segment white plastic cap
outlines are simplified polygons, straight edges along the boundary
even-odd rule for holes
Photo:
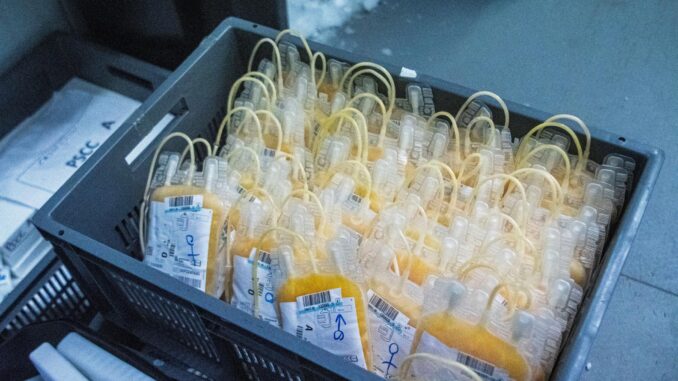
[[[295,274],[295,270],[293,258],[293,249],[288,245],[281,245],[278,249],[281,260],[280,262],[284,268],[284,270],[288,275],[289,278]]]
[[[593,182],[586,185],[584,200],[586,205],[594,205],[599,203],[602,197],[603,193],[603,185]]]
[[[166,167],[164,185],[170,185],[172,179],[176,173],[179,165],[179,154],[173,153],[169,156]]]
[[[525,337],[529,336],[532,330],[535,321],[534,316],[527,312],[523,311],[517,311],[514,315],[512,325],[512,340],[517,341]]]
[[[553,282],[549,288],[547,297],[549,305],[553,308],[560,309],[564,308],[566,306],[571,290],[571,284],[567,281],[563,279],[558,279]]]

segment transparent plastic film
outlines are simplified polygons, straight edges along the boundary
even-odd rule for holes
[[[247,312],[252,313],[251,273],[254,263],[254,255],[257,249],[256,245],[263,232],[275,226],[279,214],[278,209],[272,197],[263,188],[254,188],[249,191],[243,191],[243,195],[230,211],[226,231],[226,236],[228,241],[227,250],[227,268],[232,271],[232,276],[227,280],[226,287],[228,291],[226,298],[230,303]],[[261,263],[257,263],[260,270],[270,272],[270,256]]]
[[[489,295],[480,292],[475,294],[458,282],[453,280],[446,280],[448,301],[446,304],[447,308],[441,311],[433,312],[423,318],[418,328],[415,343],[417,353],[428,353],[461,362],[470,367],[482,377],[500,380],[531,380],[531,370],[526,360],[516,346],[516,342],[531,329],[530,319],[514,319],[518,315],[513,307],[508,308],[513,322],[512,327],[512,341],[504,340],[491,333],[487,326],[491,315],[490,312],[496,296],[500,290],[508,287],[504,284],[497,285]],[[459,316],[457,312],[465,298],[473,298],[474,294],[478,301],[483,300],[487,301],[478,323],[473,323]]]
[[[306,248],[307,258],[300,258],[293,252],[280,252],[281,277],[283,281],[278,289],[278,298],[282,321],[282,326],[284,330],[340,356],[345,360],[367,369],[371,368],[371,355],[364,294],[359,282],[360,277],[351,270],[357,262],[355,255],[351,255],[351,248],[346,246],[348,241],[341,239],[328,242],[326,249],[328,255],[327,259],[316,259],[312,251]],[[314,266],[299,266],[310,261]]]
[[[229,205],[214,192],[219,167],[216,158],[204,162],[201,178],[204,182],[198,187],[193,181],[195,169],[195,155],[192,141],[183,133],[173,133],[164,138],[159,145],[153,158],[143,202],[141,207],[140,234],[145,255],[144,262],[170,275],[180,281],[216,297],[220,297],[223,292],[223,283],[225,275],[223,243],[221,234],[228,211]],[[179,161],[178,153],[167,165],[164,184],[150,192],[151,176],[160,151],[169,140],[176,137],[184,139],[189,144],[190,164],[185,182],[172,185],[171,172],[175,171]],[[149,206],[147,223],[147,204]]]
[[[376,213],[370,209],[370,202],[372,191],[372,180],[371,175],[366,166],[359,161],[349,160],[340,163],[334,166],[329,170],[324,184],[320,184],[319,189],[327,190],[331,189],[334,193],[336,202],[341,205],[341,218],[342,224],[354,231],[361,236],[365,236],[368,232]]]

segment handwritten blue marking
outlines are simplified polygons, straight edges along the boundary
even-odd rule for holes
[[[386,364],[387,366],[385,374],[385,377],[387,377],[391,368],[397,369],[397,367],[393,362],[393,360],[395,356],[399,351],[399,347],[397,343],[391,343],[389,346],[389,351],[390,357],[388,361],[382,361],[382,364]]]
[[[336,318],[335,317],[335,321],[337,324],[337,329],[334,333],[334,340],[337,341],[342,341],[344,338],[344,333],[341,329],[341,327],[342,321],[344,325],[346,325],[346,321],[345,320],[341,314],[338,314]]]
[[[193,266],[197,266],[196,259],[196,257],[200,255],[194,252],[194,238],[193,236],[189,234],[190,235],[186,235],[186,241],[190,248],[190,253],[187,255],[192,258],[193,264]]]

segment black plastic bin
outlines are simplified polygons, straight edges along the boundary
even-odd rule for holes
[[[55,243],[59,255],[105,318],[135,334],[161,330],[170,338],[184,343],[187,353],[197,354],[195,366],[212,378],[295,379],[323,379],[332,378],[367,379],[376,377],[284,332],[235,309],[226,304],[145,265],[138,260],[139,246],[137,229],[138,209],[144,189],[151,154],[161,136],[157,137],[136,161],[128,165],[124,158],[161,117],[171,110],[182,110],[165,132],[182,131],[193,137],[201,136],[211,140],[224,114],[224,107],[231,84],[246,71],[246,64],[254,42],[263,37],[274,37],[277,31],[237,19],[228,19],[218,27],[134,115],[110,144],[100,150],[85,165],[86,176],[69,181],[36,217],[37,226]],[[591,158],[600,162],[610,151],[632,156],[637,164],[632,193],[617,226],[612,229],[608,245],[559,358],[552,379],[578,379],[642,217],[663,160],[661,151],[592,127]],[[418,74],[415,80],[432,85],[437,108],[455,111],[473,91],[467,88]],[[530,128],[551,115],[507,101],[510,112],[514,136],[522,136]],[[312,43],[312,48],[347,62],[365,61],[369,58]],[[405,84],[413,78],[396,79],[399,94],[403,94]],[[402,68],[385,65],[396,77]]]
[[[142,102],[170,75],[168,71],[67,34],[56,33],[49,36],[0,77],[0,139],[41,107],[59,89],[75,76]],[[69,317],[75,320],[88,320],[92,315],[91,305],[58,258],[51,251],[34,268],[29,275],[22,279],[0,304],[0,342],[10,337],[27,324]],[[80,170],[71,177],[75,180],[84,175],[86,171]]]
[[[109,339],[101,337],[99,334],[80,324],[63,320],[58,320],[34,324],[27,327],[11,339],[0,345],[0,356],[3,360],[0,364],[0,379],[11,380],[24,380],[38,375],[29,358],[29,354],[45,341],[55,347],[68,333],[75,332],[91,342],[156,380],[164,380],[168,378],[156,368],[149,364],[142,358],[126,348],[117,346]]]

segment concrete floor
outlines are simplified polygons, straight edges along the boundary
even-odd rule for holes
[[[591,367],[581,375],[581,380],[676,380],[678,372],[678,236],[673,217],[677,213],[678,123],[678,1],[569,1],[477,1],[469,2],[386,0],[371,13],[357,16],[327,42],[331,45],[374,57],[473,88],[491,90],[508,99],[550,112],[576,114],[590,124],[663,149],[666,155],[665,163],[642,223],[589,357]]]

